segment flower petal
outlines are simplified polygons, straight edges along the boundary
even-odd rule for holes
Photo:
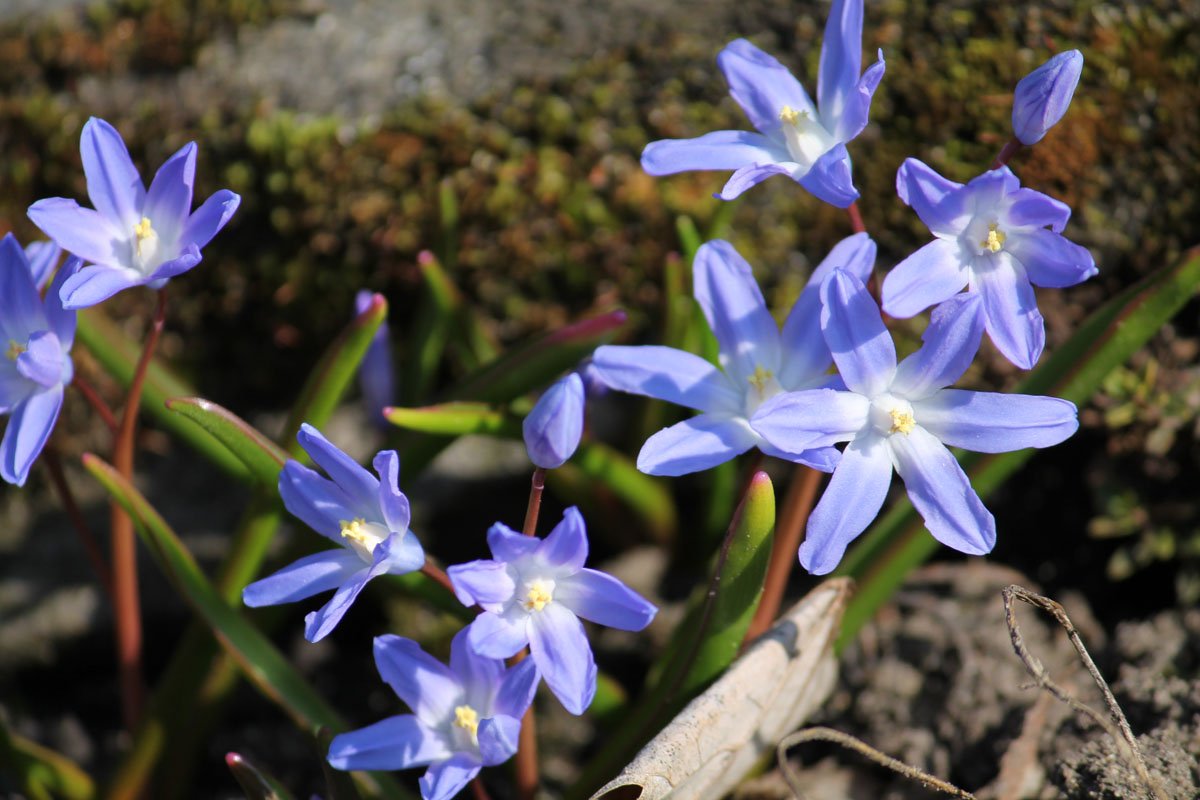
[[[82,260],[76,256],[69,256],[55,275],[43,301],[43,310],[51,330],[55,333],[64,352],[69,351],[73,344],[77,323],[76,311],[64,309],[61,298],[61,290],[67,280],[79,272],[83,264]]]
[[[530,615],[529,644],[532,657],[547,685],[568,711],[576,715],[580,714],[591,704],[596,688],[597,670],[590,647],[581,622],[568,608],[558,602],[550,602],[542,610]]]
[[[354,552],[341,548],[321,552],[304,557],[271,575],[247,585],[242,592],[243,604],[252,607],[267,606],[293,602],[333,589],[343,584],[356,572],[366,570],[364,563]]]
[[[375,516],[364,512],[377,506],[379,487],[378,479],[334,445],[315,428],[304,422],[297,434],[297,440],[318,466],[322,468],[360,511],[356,516]]]
[[[161,240],[167,242],[178,242],[191,209],[196,161],[197,147],[194,142],[190,142],[170,157],[158,170],[147,193],[143,216],[149,219]]]
[[[825,389],[780,394],[764,403],[750,420],[751,427],[773,446],[788,452],[797,453],[812,448],[824,447],[851,440],[867,424],[870,406],[869,399],[858,393]]]
[[[1003,251],[990,257],[996,264],[988,269],[972,269],[972,291],[978,291],[982,297],[987,332],[999,351],[1015,365],[1023,369],[1031,369],[1040,357],[1044,346],[1045,335],[1043,318],[1037,308],[1035,295],[1022,265],[1007,252]]]
[[[463,700],[463,687],[461,681],[446,665],[427,653],[413,640],[392,634],[386,634],[373,638],[373,649],[375,664],[381,677],[420,720],[431,726],[454,717],[453,708]]]
[[[584,422],[584,387],[582,379],[577,373],[572,372],[552,385],[539,399],[523,421],[522,432],[528,456],[535,465],[544,469],[554,469],[562,465],[573,455],[579,444],[582,434]]]
[[[848,152],[843,144],[839,143],[820,156],[808,172],[797,180],[808,191],[819,199],[838,208],[847,208],[858,199],[859,193],[853,184],[851,162]]]
[[[343,544],[341,533],[341,521],[353,519],[356,515],[349,499],[340,487],[299,462],[289,460],[280,471],[278,489],[286,509],[322,535],[339,544]]]
[[[600,571],[585,568],[569,578],[556,582],[554,600],[561,603],[579,617],[601,625],[628,631],[640,631],[650,623],[657,612],[657,608],[616,578]]]
[[[13,234],[8,233],[0,241],[0,330],[5,336],[23,346],[31,334],[48,327],[41,300],[26,256]],[[5,340],[0,346],[8,345]]]
[[[833,126],[827,128],[837,141],[847,142],[856,137],[867,126],[872,98],[884,74],[886,67],[882,49],[877,49],[877,62],[870,66],[857,82],[852,92],[848,95],[844,109],[836,120],[831,120]]]
[[[140,220],[146,196],[144,185],[120,134],[106,121],[92,116],[82,130],[80,148],[83,168],[87,181],[87,192],[95,209],[114,224],[131,232]]]
[[[796,175],[804,172],[802,165],[789,160],[772,163],[753,164],[741,167],[731,176],[721,190],[713,196],[723,200],[730,201],[735,199],[748,189],[775,175],[783,174],[796,179]]]
[[[956,459],[934,435],[918,424],[908,435],[893,435],[889,440],[896,462],[896,468],[904,481],[910,500],[922,516],[929,531],[939,542],[968,554],[982,554],[990,551],[994,545],[996,534],[994,518],[983,505]]]
[[[908,318],[959,293],[968,284],[969,272],[962,258],[960,245],[954,241],[936,239],[922,247],[895,266],[884,278],[881,293],[884,311],[893,317]]]
[[[651,397],[702,411],[731,411],[741,408],[743,397],[733,387],[728,377],[705,359],[684,351],[662,346],[601,346],[595,352],[593,359],[595,374],[610,388]]]
[[[379,476],[378,503],[383,519],[389,530],[396,532],[407,531],[411,520],[411,514],[409,502],[405,494],[398,489],[400,462],[398,454],[394,450],[380,451],[373,460],[372,465]]]
[[[81,257],[87,262],[116,267],[128,259],[117,254],[127,248],[127,240],[132,234],[132,227],[128,234],[117,232],[107,218],[95,210],[81,207],[76,201],[63,198],[48,198],[37,201],[29,207],[27,214],[37,227],[63,249]]]
[[[434,731],[411,714],[390,717],[363,728],[335,736],[330,744],[327,760],[334,768],[342,770],[397,770],[420,766],[448,758],[452,755],[449,744],[442,735]]]
[[[822,575],[831,572],[840,561],[848,544],[862,532],[876,516],[888,493],[893,469],[886,442],[881,436],[866,434],[855,439],[848,445],[821,498],[809,518],[805,540],[799,548],[799,561],[811,574]]]
[[[41,452],[56,422],[63,400],[63,388],[61,383],[42,391],[36,391],[14,407],[0,444],[0,476],[8,483],[23,486],[34,461]]]
[[[1004,219],[1005,225],[1021,227],[1031,226],[1041,228],[1048,225],[1054,233],[1061,233],[1071,216],[1071,210],[1068,205],[1047,195],[1028,188],[1021,188],[1009,194],[1006,199],[1009,205]],[[1006,243],[1011,247],[1012,243]]]
[[[529,639],[527,617],[525,613],[508,615],[486,611],[476,616],[468,628],[470,646],[481,655],[492,658],[510,658],[528,644]]]
[[[930,322],[922,336],[923,346],[899,364],[892,386],[893,391],[913,401],[926,397],[936,391],[957,381],[971,364],[979,348],[984,326],[981,300],[976,293],[960,293],[938,306],[931,315]]]
[[[539,545],[536,552],[537,557],[545,563],[569,574],[581,569],[587,558],[588,550],[585,522],[578,508],[574,506],[565,509],[562,519]]]
[[[423,800],[449,800],[459,793],[478,773],[481,768],[480,761],[475,755],[457,751],[448,759],[431,764],[427,771],[418,781]]]
[[[158,265],[150,275],[146,282],[153,288],[160,288],[170,278],[175,277],[193,268],[202,261],[202,256],[195,244],[187,244],[177,257],[165,261]]]
[[[779,327],[769,312],[750,266],[728,241],[714,240],[701,245],[694,258],[693,267],[694,294],[719,345],[721,366],[736,386],[741,387],[761,368],[774,372],[779,369],[780,355]]]
[[[503,676],[492,707],[494,713],[506,715],[521,719],[532,702],[541,678],[533,659],[523,659],[521,662],[506,670]]]
[[[493,699],[498,689],[505,670],[503,659],[486,657],[478,654],[469,646],[467,630],[464,626],[452,639],[450,651],[450,669],[457,677],[465,692],[465,702],[485,716],[489,715]]]
[[[830,473],[834,471],[841,458],[841,452],[832,446],[808,448],[797,453],[792,453],[776,447],[766,442],[760,442],[759,449],[766,455],[771,456],[795,463],[803,464],[819,471]]]
[[[64,364],[63,352],[58,339],[51,331],[43,330],[35,333],[29,338],[26,350],[18,355],[15,361],[18,373],[25,378],[38,384],[45,389],[63,382]]]
[[[486,610],[499,611],[499,606],[506,602],[513,596],[516,587],[505,563],[491,560],[476,560],[467,563],[454,565],[447,568],[447,574],[454,588],[456,596],[463,605],[468,607],[478,605]]]
[[[414,534],[404,531],[391,532],[382,542],[376,545],[373,551],[374,562],[372,568],[375,574],[384,574],[401,575],[421,569],[425,562],[424,550]]]
[[[849,97],[855,89],[861,70],[863,7],[861,0],[834,0],[827,19],[820,52],[818,90],[817,94],[822,123],[826,129],[832,132],[836,122],[843,114]]]
[[[48,283],[62,255],[62,248],[52,241],[35,241],[26,246],[24,250],[35,286],[39,290]]]
[[[918,159],[908,157],[897,171],[896,188],[901,200],[912,208],[935,236],[951,238],[959,235],[971,219],[972,211],[963,185],[946,179]]]
[[[715,131],[696,138],[659,140],[647,144],[641,156],[641,165],[649,175],[659,176],[694,170],[736,170],[746,166],[790,160],[787,150],[761,134],[747,131]]]
[[[62,307],[67,310],[75,310],[96,305],[123,290],[143,283],[146,279],[135,270],[123,267],[114,267],[97,265],[84,268],[67,278],[62,285],[59,291]]]
[[[1029,447],[1042,448],[1057,444],[1074,434],[1078,427],[1077,410],[1073,403],[1058,398],[1017,394],[978,392],[948,389],[913,404],[916,422],[947,445],[979,452],[998,453]]]
[[[372,568],[365,568],[354,574],[336,590],[333,596],[323,607],[305,616],[305,637],[310,643],[320,641],[333,630],[353,603],[368,581],[376,574]]]
[[[1049,128],[1060,120],[1069,106],[1080,76],[1084,59],[1078,49],[1057,54],[1018,82],[1014,94],[1012,124],[1016,136],[1023,144],[1031,145],[1041,140]]]
[[[202,249],[228,222],[240,205],[240,196],[229,190],[220,190],[209,197],[188,219],[180,236],[180,245],[193,244]]]
[[[741,454],[757,444],[759,437],[752,431],[744,418],[723,417],[710,414],[702,414],[661,430],[646,441],[638,455],[637,466],[640,471],[652,475],[677,476],[710,468]]]
[[[497,522],[490,527],[487,533],[487,542],[490,550],[497,561],[506,562],[516,561],[534,552],[541,543],[537,538],[525,536],[513,530],[502,523]]]
[[[1042,287],[1061,288],[1075,285],[1097,274],[1098,270],[1092,256],[1088,250],[1049,230],[1038,228],[1014,236],[1011,244],[1006,248],[1022,264],[1031,283]]]
[[[496,715],[480,721],[477,736],[481,759],[484,766],[493,766],[504,762],[517,752],[519,735],[522,719],[507,715]]]
[[[858,278],[840,269],[835,269],[821,286],[821,329],[841,376],[850,390],[871,398],[885,390],[891,383],[896,365],[896,353],[892,339],[884,325],[878,308],[863,284]]]
[[[729,43],[717,56],[717,62],[729,85],[731,96],[744,110],[754,127],[766,135],[781,126],[780,114],[785,107],[817,117],[816,109],[802,86],[790,72],[776,59],[744,39],[738,39]]]

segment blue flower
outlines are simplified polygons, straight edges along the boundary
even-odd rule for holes
[[[392,634],[374,638],[374,656],[379,674],[415,713],[390,717],[361,729],[335,736],[330,745],[327,762],[339,770],[393,770],[430,765],[418,784],[424,800],[447,800],[457,794],[484,767],[502,763],[516,753],[521,720],[537,689],[538,677],[534,663],[528,659],[506,670],[502,660],[480,656],[468,646],[465,628],[452,639],[449,668],[423,651],[416,642]]]
[[[33,463],[41,452],[56,422],[63,401],[64,387],[73,379],[73,364],[69,355],[76,329],[76,313],[62,309],[57,289],[81,268],[78,258],[70,258],[59,271],[45,301],[39,296],[37,283],[45,279],[54,264],[38,266],[43,274],[35,275],[25,253],[10,232],[0,240],[0,347],[4,347],[4,357],[0,359],[0,414],[11,414],[0,445],[0,477],[10,484],[24,485]],[[49,255],[42,249],[34,251],[36,255]]]
[[[26,246],[24,251],[34,283],[39,292],[46,287],[53,275],[62,253],[62,249],[50,241],[35,241]]]
[[[1032,145],[1041,140],[1049,129],[1063,117],[1069,106],[1078,83],[1083,65],[1083,55],[1077,50],[1070,50],[1056,55],[1018,82],[1015,90],[1012,120],[1015,135],[1024,145]]]
[[[894,468],[904,481],[909,497],[934,537],[945,545],[969,554],[987,553],[995,545],[995,522],[946,445],[990,453],[1057,444],[1074,433],[1078,426],[1074,404],[1057,398],[945,389],[960,377],[972,361],[982,335],[978,295],[961,293],[934,310],[920,349],[897,365],[895,348],[873,300],[856,277],[837,269],[822,285],[821,326],[847,391],[824,389],[779,395],[762,406],[750,424],[776,446],[793,449],[848,442],[844,453],[808,523],[806,540],[799,549],[800,563],[813,574],[826,574],[838,564],[847,546],[876,516],[888,492]]]
[[[527,452],[531,461],[539,467],[546,469],[557,468],[567,461],[578,447],[582,434],[584,418],[584,384],[579,374],[573,372],[558,381],[543,394],[523,421],[522,430]]]
[[[189,270],[201,261],[200,249],[228,222],[240,203],[240,196],[226,189],[216,192],[194,213],[190,213],[197,151],[195,143],[186,144],[157,171],[148,193],[119,133],[109,123],[94,117],[85,124],[81,137],[81,153],[88,193],[95,209],[81,208],[75,200],[56,198],[39,200],[28,209],[29,218],[58,245],[94,266],[82,270],[62,286],[63,307],[76,309],[94,305],[127,288],[141,284],[160,289],[168,279]]]
[[[780,329],[768,309],[749,265],[728,242],[717,240],[701,245],[694,260],[694,294],[719,344],[720,370],[699,356],[664,346],[606,346],[596,349],[593,362],[597,375],[613,388],[672,402],[703,412],[656,433],[645,442],[638,457],[638,469],[649,474],[675,476],[711,468],[755,447],[768,454],[830,472],[840,456],[833,447],[786,451],[772,445],[750,427],[749,419],[762,403],[779,393],[829,386],[837,378],[827,374],[832,359],[819,328],[820,281],[835,267],[844,267],[865,281],[873,268],[877,245],[863,232],[840,241],[817,268]]]
[[[359,371],[360,384],[369,420],[374,424],[387,430],[390,426],[383,414],[383,409],[393,404],[395,397],[395,374],[392,357],[388,323],[385,319],[379,326],[368,347]],[[355,313],[360,316],[370,307],[376,295],[368,290],[360,290],[355,297]]]
[[[1037,191],[1021,188],[1017,177],[1006,167],[986,172],[965,185],[949,181],[917,159],[908,158],[897,172],[897,189],[901,199],[915,210],[936,238],[902,261],[885,278],[882,285],[882,309],[893,317],[908,318],[964,289],[981,297],[986,330],[999,351],[1016,366],[1030,370],[1044,348],[1044,325],[1031,284],[1057,288],[1072,286],[1098,273],[1090,252],[1060,236],[1071,214],[1070,207]]]
[[[408,528],[410,517],[409,500],[398,490],[399,458],[394,451],[379,452],[373,462],[379,480],[329,442],[312,426],[304,424],[296,437],[304,449],[333,480],[329,480],[295,461],[288,461],[279,475],[279,490],[286,509],[321,534],[343,547],[302,558],[280,571],[243,588],[243,602],[254,607],[294,602],[336,588],[334,595],[323,608],[306,616],[305,638],[314,643],[332,631],[368,581],[379,574],[403,574],[422,568],[425,559],[423,549]]]
[[[447,572],[460,601],[466,606],[479,605],[483,610],[467,629],[470,646],[476,653],[489,658],[509,658],[528,645],[534,662],[549,687],[571,714],[581,714],[591,702],[596,688],[597,672],[589,642],[579,618],[622,630],[639,631],[649,624],[658,609],[610,575],[583,567],[589,552],[584,521],[577,508],[567,508],[562,520],[544,540],[520,534],[498,522],[488,531],[487,540],[494,560],[479,560],[450,567]]]
[[[642,154],[642,167],[651,175],[664,175],[691,170],[736,170],[717,197],[731,201],[747,189],[775,174],[788,175],[816,197],[838,207],[847,207],[859,197],[851,176],[851,162],[844,144],[858,135],[867,124],[871,100],[886,67],[880,49],[877,62],[860,76],[863,0],[834,0],[825,30],[819,65],[818,102],[815,106],[798,80],[774,58],[743,39],[732,41],[716,58],[734,97],[759,133],[740,131],[718,131],[690,140],[663,140],[649,143]]]

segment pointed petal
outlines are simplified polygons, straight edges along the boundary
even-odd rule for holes
[[[344,549],[336,549],[306,556],[271,575],[247,585],[243,590],[242,597],[244,605],[258,607],[294,602],[336,588],[346,582],[355,573],[366,568],[363,562],[355,553]]]
[[[103,215],[92,209],[80,207],[76,201],[63,198],[47,198],[36,202],[28,208],[27,214],[37,227],[61,247],[91,263],[118,266],[124,259],[119,253],[125,249],[129,234],[119,233]]]
[[[55,243],[51,241],[35,241],[26,246],[24,250],[35,286],[39,290],[44,287],[51,278],[62,254],[62,249]]]
[[[963,185],[946,179],[918,159],[908,157],[898,170],[896,182],[897,192],[901,200],[912,208],[935,235],[941,237],[956,237],[970,221],[972,211],[968,204],[969,197]]]
[[[331,599],[321,608],[305,616],[305,638],[310,642],[320,641],[333,630],[350,607],[366,584],[374,575],[372,568],[363,568],[352,576],[336,590]]]
[[[844,144],[839,143],[819,157],[810,170],[797,180],[803,187],[817,198],[838,208],[847,208],[860,196],[853,184],[850,158]]]
[[[487,533],[487,542],[494,558],[498,561],[505,562],[512,562],[517,561],[533,553],[541,543],[536,537],[527,537],[513,530],[502,523],[497,522],[490,527]]]
[[[335,736],[330,744],[327,759],[334,768],[342,770],[397,770],[424,765],[451,757],[452,752],[446,739],[410,714],[391,717],[363,728]]]
[[[641,165],[648,174],[658,176],[693,170],[736,170],[748,165],[770,163],[790,160],[787,150],[761,134],[747,131],[715,131],[693,139],[670,139],[651,142],[644,149],[641,158]]]
[[[354,504],[364,512],[369,509],[375,509],[379,492],[379,481],[368,471],[331,443],[313,426],[303,423],[297,435],[297,440],[315,463],[325,471],[337,486],[341,488]],[[365,512],[355,516],[368,516]]]
[[[766,455],[778,458],[795,463],[803,464],[819,471],[830,473],[834,471],[841,458],[841,453],[833,446],[808,448],[797,453],[789,452],[776,447],[766,442],[759,443],[759,449]]]
[[[44,390],[33,393],[14,408],[0,443],[0,476],[8,483],[23,486],[34,461],[41,452],[56,422],[63,401],[63,386],[59,384]]]
[[[30,266],[22,249],[13,235],[9,232],[0,241],[0,331],[23,346],[31,333],[48,328],[41,298],[35,285]],[[0,346],[7,345],[5,340]]]
[[[783,174],[796,179],[796,174],[803,174],[803,167],[799,164],[790,160],[772,163],[753,164],[741,167],[732,175],[723,187],[721,191],[713,196],[723,200],[730,201],[735,199],[748,189],[775,175]]]
[[[392,634],[377,636],[373,641],[374,660],[380,676],[419,719],[431,725],[452,717],[454,705],[462,702],[463,686],[451,669],[427,653],[413,640]]]
[[[743,109],[754,126],[761,132],[767,134],[781,126],[779,115],[785,107],[817,117],[816,110],[803,87],[788,70],[773,57],[744,39],[738,39],[729,43],[717,56],[717,62],[729,85],[731,95]]]
[[[196,143],[191,142],[172,155],[158,170],[147,193],[143,215],[150,220],[161,240],[170,242],[178,241],[190,213],[192,201],[197,149]]]
[[[37,390],[37,386],[32,384],[17,372],[15,365],[6,360],[0,363],[0,414],[7,414]]]
[[[848,544],[862,532],[876,516],[888,493],[893,469],[886,441],[880,436],[866,434],[857,438],[848,445],[821,498],[809,518],[805,540],[799,548],[799,561],[811,574],[822,575],[831,572],[840,561]]]
[[[998,453],[1029,447],[1042,448],[1057,444],[1074,434],[1078,427],[1077,410],[1073,403],[1058,398],[1015,394],[980,392],[948,389],[913,404],[914,414],[918,424],[947,445],[979,452]]]
[[[146,281],[151,284],[151,288],[159,288],[168,279],[180,275],[196,266],[203,260],[198,248],[193,244],[187,244],[177,257],[163,262],[154,270]],[[158,282],[156,286],[153,282]]]
[[[780,394],[764,403],[750,420],[751,427],[772,445],[787,452],[797,453],[811,448],[824,447],[850,440],[867,425],[870,403],[868,398],[853,392],[819,389]]]
[[[193,244],[202,249],[229,221],[240,205],[240,196],[230,190],[220,190],[208,198],[188,219],[180,236],[180,244]]]
[[[491,612],[485,612],[478,615],[469,627],[469,641],[471,648],[481,655],[493,658],[510,658],[528,644],[529,638],[527,620],[527,615],[513,615],[507,616]]]
[[[936,391],[957,381],[971,364],[980,345],[984,324],[981,301],[976,293],[960,293],[937,307],[931,316],[930,322],[922,336],[923,346],[899,364],[892,386],[893,391],[913,401],[926,397]]]
[[[398,454],[392,449],[377,454],[371,464],[379,476],[378,503],[385,523],[390,531],[407,531],[411,518],[410,504],[406,496],[398,488],[400,462]]]
[[[1008,253],[1002,252],[990,258],[996,263],[990,269],[972,269],[972,291],[978,291],[982,297],[987,332],[999,351],[1015,365],[1023,369],[1031,369],[1040,357],[1043,349],[1045,336],[1043,319],[1037,307],[1035,295],[1022,265]]]
[[[481,765],[478,759],[473,755],[462,752],[456,752],[448,759],[431,764],[427,771],[418,781],[423,800],[449,800],[459,793],[480,771]]]
[[[516,588],[505,562],[490,560],[476,560],[462,564],[454,565],[447,568],[447,574],[454,588],[456,596],[463,605],[469,607],[475,605],[499,613],[499,607],[512,597]]]
[[[845,105],[839,116],[827,128],[838,141],[847,142],[856,137],[866,126],[869,120],[869,115],[872,98],[884,74],[886,67],[882,49],[877,49],[877,61],[866,70],[847,97]],[[823,117],[825,112],[822,106]]]
[[[44,299],[43,308],[48,324],[57,337],[64,352],[70,351],[74,340],[77,322],[76,311],[64,309],[61,297],[61,290],[66,281],[80,271],[83,263],[78,256],[69,256],[55,275]]]
[[[532,656],[546,684],[569,712],[576,715],[580,714],[591,704],[596,688],[597,670],[590,647],[581,622],[569,609],[557,602],[551,602],[540,611],[530,615],[529,644]]]
[[[929,307],[945,301],[967,286],[969,274],[958,242],[936,239],[922,247],[895,266],[884,278],[881,293],[884,311],[893,317],[909,318]]]
[[[719,344],[721,366],[737,387],[741,387],[761,367],[774,373],[778,370],[780,359],[779,327],[768,310],[750,266],[728,241],[714,240],[701,245],[694,258],[693,269],[694,294]]]
[[[309,468],[289,459],[280,472],[278,489],[286,509],[322,535],[339,544],[343,543],[341,535],[341,521],[354,519],[356,515],[349,499],[339,487]]]
[[[893,435],[889,440],[896,460],[896,467],[905,484],[910,500],[922,516],[929,531],[939,542],[967,554],[984,554],[994,547],[996,533],[994,518],[983,505],[955,458],[938,439],[918,424],[908,435]]]
[[[862,0],[834,0],[827,19],[820,53],[818,91],[818,105],[822,113],[822,121],[827,130],[833,131],[834,125],[830,124],[840,118],[844,112],[847,102],[859,79],[861,68],[863,14]]]
[[[449,669],[456,675],[466,694],[466,702],[482,713],[491,706],[493,699],[499,687],[506,668],[502,659],[486,657],[478,654],[469,645],[467,628],[462,628],[451,641]]]
[[[1013,235],[1011,245],[1006,242],[1007,250],[1022,264],[1031,283],[1042,287],[1061,288],[1075,285],[1097,274],[1098,270],[1092,256],[1088,250],[1069,241],[1064,237],[1049,230],[1039,228]]]
[[[565,509],[562,519],[539,545],[536,554],[540,560],[553,567],[569,572],[574,572],[582,568],[588,554],[588,544],[584,519],[576,506]]]
[[[67,278],[62,285],[59,292],[62,308],[69,310],[75,310],[95,305],[125,289],[142,284],[145,278],[135,270],[122,267],[112,267],[96,265],[84,268]]]
[[[507,715],[495,715],[480,722],[478,730],[478,744],[483,765],[490,766],[506,762],[517,750],[521,722],[520,718]]]
[[[374,562],[372,566],[373,574],[384,574],[401,575],[421,569],[425,562],[424,550],[417,538],[410,532],[392,532],[376,546],[373,552]]]
[[[754,447],[759,440],[744,418],[733,418],[702,414],[661,430],[646,441],[638,455],[637,466],[640,471],[651,475],[676,476],[703,470],[724,462]]]
[[[494,713],[506,715],[521,719],[532,702],[541,678],[533,659],[525,659],[505,671],[493,705]]]
[[[891,383],[896,365],[896,355],[892,338],[883,324],[879,309],[859,279],[837,268],[822,285],[821,328],[841,376],[850,390],[871,398],[885,390]]]
[[[131,231],[140,220],[146,196],[143,183],[120,134],[106,121],[92,116],[82,129],[80,149],[83,167],[87,181],[87,192],[95,209],[114,224]]]
[[[561,603],[579,617],[601,625],[628,631],[640,631],[650,623],[658,609],[613,576],[596,570],[584,568],[574,575],[555,584],[554,600]]]
[[[742,407],[743,395],[734,389],[728,377],[708,361],[698,356],[673,348],[658,346],[601,346],[594,352],[593,363],[595,373],[608,387],[621,391],[643,395],[702,411],[731,411]]]
[[[1043,227],[1049,225],[1053,233],[1061,233],[1071,216],[1071,208],[1064,203],[1032,189],[1022,188],[1012,192],[1006,198],[1009,204],[1004,221],[1006,225],[1022,227],[1027,226]]]
[[[18,373],[25,378],[38,384],[44,388],[50,388],[63,381],[64,365],[63,352],[57,337],[54,333],[44,330],[33,334],[29,339],[27,349],[18,355],[15,361]]]

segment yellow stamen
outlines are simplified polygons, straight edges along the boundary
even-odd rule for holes
[[[455,706],[455,720],[452,724],[457,727],[467,730],[473,738],[477,737],[479,722],[478,714],[472,707],[465,705]]]
[[[139,223],[135,225],[134,230],[136,238],[136,253],[141,256],[142,245],[145,240],[158,237],[151,225],[151,221],[144,216]]]
[[[915,420],[912,414],[898,409],[892,409],[890,413],[892,421],[892,425],[889,430],[889,433],[898,433],[908,434],[915,428]]]
[[[998,223],[993,222],[989,224],[989,232],[986,240],[980,242],[980,246],[985,248],[993,253],[999,252],[1006,240],[1006,234],[1002,231],[998,230]]]
[[[528,589],[526,598],[522,604],[527,611],[541,611],[552,598],[550,593],[541,582],[536,582]]]
[[[10,339],[8,345],[5,355],[9,360],[16,361],[20,354],[26,351],[27,348],[14,340]]]
[[[764,391],[764,387],[767,381],[773,378],[774,374],[772,370],[765,369],[760,363],[756,367],[753,375],[747,378],[748,382],[757,389],[760,394]]]
[[[784,121],[795,124],[801,117],[807,116],[807,112],[794,110],[790,105],[785,105],[779,114],[779,118]]]
[[[366,523],[365,519],[361,518],[357,518],[351,521],[340,521],[341,528],[340,533],[342,537],[350,539],[363,545],[369,550],[373,550],[375,542],[371,541],[368,532],[364,530]]]

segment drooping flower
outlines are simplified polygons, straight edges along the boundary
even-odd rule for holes
[[[904,202],[912,207],[936,238],[896,265],[882,283],[883,310],[894,317],[907,318],[947,299],[964,288],[980,297],[987,333],[1001,353],[1015,365],[1030,370],[1042,353],[1045,338],[1044,325],[1031,284],[1058,289],[1079,283],[1098,273],[1090,252],[1060,236],[1071,214],[1069,206],[1037,191],[1020,188],[1019,179],[1006,167],[986,172],[964,185],[947,180],[917,159],[908,158],[897,172],[897,191]]]
[[[553,469],[560,466],[570,458],[578,447],[582,434],[584,418],[584,384],[579,374],[572,372],[552,385],[539,399],[524,420],[522,427],[523,437],[530,460],[540,468]]]
[[[369,420],[378,427],[389,428],[390,424],[383,414],[383,408],[393,405],[395,397],[395,372],[393,364],[388,323],[386,318],[379,326],[369,345],[359,370],[360,384]],[[360,315],[365,313],[374,300],[375,294],[368,290],[360,290],[355,297],[355,314]]]
[[[304,557],[272,575],[245,586],[242,601],[253,607],[295,602],[332,589],[337,591],[324,607],[306,616],[305,638],[314,643],[332,631],[368,581],[380,574],[403,574],[422,568],[425,558],[421,544],[409,530],[410,510],[406,496],[398,489],[399,459],[395,451],[381,451],[372,462],[378,479],[328,441],[312,426],[304,424],[296,437],[304,449],[332,481],[295,461],[288,461],[279,475],[279,490],[286,509],[321,534],[342,547]]]
[[[867,124],[871,100],[886,67],[880,49],[877,62],[860,75],[863,8],[862,0],[834,0],[825,30],[819,65],[818,102],[815,106],[798,80],[773,57],[743,39],[732,41],[716,58],[734,97],[759,133],[740,131],[719,131],[689,140],[661,140],[648,144],[642,155],[642,167],[651,175],[663,175],[692,170],[736,170],[717,197],[730,201],[752,186],[775,174],[788,175],[813,195],[837,207],[848,207],[858,196],[851,177],[851,162],[844,144],[858,135]]]
[[[139,285],[161,288],[168,279],[189,270],[201,261],[200,249],[228,222],[240,203],[240,196],[226,189],[215,193],[192,214],[191,210],[197,147],[193,141],[179,150],[158,170],[147,192],[119,133],[105,121],[94,117],[85,124],[81,137],[81,152],[88,193],[95,209],[81,208],[76,201],[64,198],[39,199],[28,209],[29,218],[58,245],[90,264],[62,286],[63,307],[76,309],[94,305],[124,289]]]
[[[328,762],[341,770],[394,770],[429,765],[419,784],[423,800],[450,800],[484,767],[503,763],[516,752],[521,719],[532,700],[539,680],[535,664],[527,659],[506,670],[503,660],[478,655],[468,646],[466,628],[452,639],[449,668],[423,651],[415,641],[390,634],[374,638],[374,656],[379,674],[414,713],[393,716],[366,727],[336,736],[329,745]]]
[[[73,363],[69,354],[76,330],[76,313],[63,309],[56,290],[80,269],[81,263],[76,257],[68,259],[58,273],[45,300],[39,295],[36,281],[47,276],[35,275],[25,253],[11,233],[0,239],[0,346],[4,346],[4,357],[0,359],[0,414],[10,415],[0,446],[0,477],[10,484],[23,486],[33,463],[44,447],[56,422],[63,400],[64,388],[73,378]]]
[[[1041,140],[1049,129],[1063,117],[1069,106],[1080,77],[1083,65],[1083,56],[1077,49],[1057,54],[1018,82],[1015,91],[1012,118],[1013,129],[1017,138],[1025,145],[1031,145]]]
[[[847,546],[876,516],[887,494],[894,468],[904,481],[908,495],[935,539],[966,554],[990,552],[995,542],[995,523],[946,445],[990,453],[1058,444],[1078,428],[1075,405],[1057,398],[948,389],[970,365],[982,336],[979,295],[961,293],[935,309],[919,350],[897,365],[895,348],[873,300],[857,278],[837,269],[822,285],[821,326],[847,390],[820,389],[779,395],[763,405],[751,420],[755,430],[779,447],[796,448],[848,443],[824,493],[808,521],[807,536],[798,553],[803,566],[814,574],[826,574],[838,564]]]
[[[715,240],[700,246],[693,263],[694,294],[719,344],[720,370],[699,356],[664,346],[604,346],[597,349],[593,362],[598,376],[613,388],[675,403],[703,412],[650,436],[638,456],[638,469],[649,474],[675,476],[708,469],[757,446],[765,453],[831,472],[839,456],[835,449],[827,447],[788,452],[772,445],[750,427],[749,420],[761,404],[780,392],[805,390],[830,385],[837,379],[827,373],[832,358],[819,328],[820,282],[835,267],[844,267],[865,281],[873,267],[877,247],[866,233],[858,233],[839,242],[815,271],[780,329],[768,309],[749,265],[727,241]]]
[[[474,651],[488,658],[509,658],[528,645],[534,662],[549,687],[571,714],[583,713],[595,694],[597,672],[592,652],[580,618],[620,630],[639,631],[649,624],[658,609],[612,576],[583,566],[589,552],[584,521],[577,507],[566,509],[562,520],[544,540],[521,534],[498,522],[486,534],[493,560],[478,560],[449,567],[447,571],[458,597],[465,606],[478,605],[485,610],[468,626],[468,640]]]

